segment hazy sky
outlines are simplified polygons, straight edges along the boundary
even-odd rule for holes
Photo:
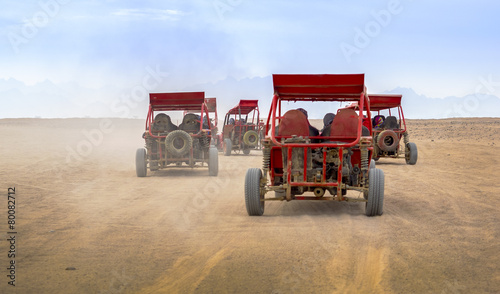
[[[473,93],[481,78],[491,76],[500,82],[499,52],[500,1],[408,1],[336,1],[326,0],[310,1],[278,0],[256,1],[244,0],[86,1],[68,0],[10,1],[2,0],[0,15],[0,78],[13,78],[31,84],[48,79],[56,83],[75,81],[86,87],[99,87],[112,84],[123,87],[140,83],[149,68],[169,73],[161,90],[173,91],[195,84],[214,82],[230,77],[237,79],[268,76],[273,73],[367,73],[366,83],[371,92],[380,92],[400,86],[413,88],[417,92],[431,97],[460,96]]]

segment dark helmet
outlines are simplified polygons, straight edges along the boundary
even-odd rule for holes
[[[308,118],[308,114],[306,110],[302,108],[298,108],[297,110],[301,111],[303,113],[305,113],[303,114],[307,117],[305,118]]]

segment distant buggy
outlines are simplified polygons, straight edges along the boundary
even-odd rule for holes
[[[230,156],[232,151],[238,152],[242,151],[245,155],[249,154],[251,149],[256,149],[259,145],[260,132],[258,100],[242,100],[235,107],[229,110],[225,117],[222,135],[223,137],[223,151],[225,156]]]
[[[208,167],[210,177],[218,175],[218,152],[216,147],[212,145],[212,136],[217,132],[210,120],[206,101],[203,92],[185,92],[183,93],[151,93],[149,109],[147,117],[145,131],[143,135],[145,142],[145,148],[139,148],[136,152],[136,173],[138,177],[146,177],[148,169],[153,172],[160,169],[190,167],[188,168]],[[183,114],[182,123],[178,126],[173,123],[169,114]]]
[[[374,150],[373,159],[377,160],[382,157],[398,158],[403,153],[407,164],[412,165],[416,164],[418,157],[418,152],[416,144],[409,141],[409,135],[407,131],[405,119],[401,103],[402,95],[398,94],[369,94],[370,102],[370,110],[378,113],[367,123],[372,125],[373,130]],[[357,109],[357,104],[355,103],[349,107]],[[394,116],[397,110],[398,117]]]

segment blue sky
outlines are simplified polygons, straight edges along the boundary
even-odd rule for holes
[[[85,87],[98,88],[110,85],[124,88],[139,84],[146,73],[145,68],[158,68],[170,74],[157,91],[175,91],[206,83],[213,83],[230,78],[239,79],[268,76],[274,73],[366,73],[366,83],[370,92],[380,92],[400,87],[407,87],[430,97],[463,96],[474,92],[481,78],[491,76],[500,83],[499,51],[500,1],[432,1],[428,0],[372,1],[309,1],[279,0],[275,1],[225,0],[115,1],[41,0],[37,1],[1,1],[0,22],[0,79],[14,78],[27,84],[34,84],[47,79],[55,83],[75,82]]]

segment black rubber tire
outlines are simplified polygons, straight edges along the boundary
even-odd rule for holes
[[[384,179],[385,177],[383,171],[375,168],[369,172],[369,188],[368,197],[365,208],[365,214],[368,216],[383,215],[384,187]]]
[[[377,147],[384,151],[389,152],[396,151],[399,145],[399,140],[398,136],[394,131],[390,130],[384,130],[384,131],[380,133],[377,137],[377,142],[376,140]]]
[[[259,141],[259,136],[257,132],[253,130],[249,130],[244,134],[243,139],[243,141],[245,145],[253,147],[257,146]]]
[[[182,156],[191,150],[193,144],[193,140],[191,136],[186,132],[182,130],[176,130],[171,132],[166,136],[165,140],[166,152],[178,157]],[[180,142],[183,144],[180,147],[175,145]]]
[[[376,165],[375,161],[373,158],[370,162],[370,167],[369,168],[370,170],[375,169]]]
[[[147,173],[147,153],[145,148],[138,148],[136,152],[136,173],[137,177],[146,177]]]
[[[229,156],[231,155],[232,147],[232,143],[230,139],[226,138],[225,140],[224,138],[223,148],[224,156]]]
[[[210,147],[209,152],[209,176],[217,176],[218,174],[218,151],[216,147]]]
[[[243,154],[247,155],[251,153],[249,152],[252,150],[248,149],[243,149]]]
[[[247,212],[249,216],[261,216],[264,212],[265,202],[260,200],[263,199],[263,195],[261,195],[260,180],[261,182],[262,173],[259,168],[251,168],[247,170],[245,181],[245,201]]]
[[[410,143],[407,143],[405,153],[405,159],[407,164],[411,165],[415,165],[417,161],[418,157],[418,152],[416,144],[412,142],[408,142]]]

